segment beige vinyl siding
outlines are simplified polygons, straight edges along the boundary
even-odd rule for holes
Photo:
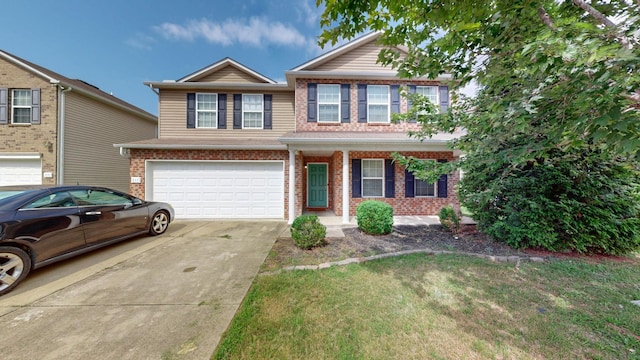
[[[272,93],[272,129],[268,130],[256,129],[233,129],[233,93],[249,94],[258,92],[231,92],[221,91],[216,93],[227,94],[227,104],[226,129],[188,129],[186,123],[186,105],[187,93],[193,91],[161,90],[159,98],[160,119],[159,138],[211,139],[220,138],[277,138],[290,131],[295,130],[294,107],[294,92],[278,92]],[[216,92],[214,89],[206,92]]]
[[[154,138],[156,124],[119,109],[114,108],[102,103],[72,91],[65,94],[64,167],[64,184],[84,184],[110,187],[123,191],[129,191],[129,159],[121,156],[118,149],[112,144],[123,143]]]
[[[204,75],[205,76],[193,81],[198,82],[209,82],[232,83],[263,83],[265,82],[254,77],[247,73],[240,70],[233,66],[228,65],[212,73]]]
[[[383,67],[377,63],[378,55],[382,47],[376,45],[374,40],[333,59],[321,64],[307,70],[322,71],[389,71],[393,69],[389,67]]]

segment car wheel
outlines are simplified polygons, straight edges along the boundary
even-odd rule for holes
[[[153,216],[150,226],[149,233],[154,236],[159,235],[165,232],[168,227],[169,223],[169,218],[166,212],[162,211],[157,211]]]
[[[31,269],[31,259],[27,253],[20,249],[15,247],[0,247],[0,295],[3,295],[9,292],[14,288],[27,276]]]

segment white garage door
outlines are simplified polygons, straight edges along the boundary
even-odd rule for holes
[[[149,161],[147,167],[146,191],[148,199],[169,202],[175,209],[177,218],[189,219],[218,218],[273,218],[282,219],[284,215],[284,163],[280,161],[220,161]]]
[[[42,184],[42,178],[41,161],[39,158],[35,159],[9,159],[0,157],[0,186],[9,185],[38,185]]]

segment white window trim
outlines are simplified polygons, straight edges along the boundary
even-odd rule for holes
[[[196,128],[209,129],[216,129],[219,127],[218,124],[218,102],[219,100],[218,93],[196,93],[196,115],[195,124]],[[198,107],[198,95],[214,95],[216,99],[216,106],[215,110],[199,110]],[[202,113],[215,113],[214,117],[215,121],[214,122],[214,126],[208,127],[210,126],[200,126],[199,123],[199,118],[198,113]]]
[[[31,104],[27,106],[23,105],[15,105],[14,101],[16,100],[15,91],[29,91],[30,101],[31,102],[33,101],[32,96],[31,89],[20,88],[16,88],[11,90],[11,124],[18,125],[30,125],[33,115],[33,108]],[[15,114],[14,110],[17,109],[25,109],[25,108],[30,110],[29,121],[19,123],[15,122]]]
[[[364,198],[385,198],[385,159],[362,159],[361,164],[361,196]],[[382,179],[381,186],[381,196],[372,196],[364,194],[364,179]],[[364,177],[364,161],[378,161],[382,163],[382,177]]]
[[[333,124],[341,122],[341,84],[317,84],[317,115],[318,123],[329,123]],[[320,87],[337,87],[338,91],[338,98],[337,103],[323,102],[320,101]],[[338,105],[337,119],[334,121],[321,121],[320,110],[320,105]]]
[[[368,84],[367,87],[367,123],[376,124],[386,124],[390,123],[391,102],[390,95],[390,85],[382,85]],[[386,122],[370,122],[370,105],[386,105],[387,107]],[[386,103],[379,102],[370,102],[369,97],[370,93],[369,88],[373,86],[387,87],[387,96]]]
[[[436,198],[438,194],[438,190],[437,186],[438,182],[437,180],[433,183],[434,193],[435,194],[431,196],[427,195],[417,195],[417,189],[418,181],[420,181],[424,182],[425,181],[419,179],[414,176],[414,197],[423,198]],[[433,159],[421,159],[421,161],[430,161],[434,162],[437,160]],[[425,184],[429,185],[429,182]]]
[[[242,115],[242,129],[264,129],[264,94],[242,94],[242,103],[241,107]],[[244,107],[245,101],[244,102],[245,96],[260,96],[261,98],[262,109],[261,110],[261,126],[259,127],[249,127],[245,126],[245,112],[254,112],[252,111],[245,111]]]
[[[420,94],[418,90],[418,89],[431,87],[436,89],[436,99],[434,105],[436,109],[436,113],[440,113],[440,89],[438,85],[420,85],[416,86],[416,93],[422,96],[425,96],[421,94]],[[420,114],[426,114],[425,112],[421,112]]]

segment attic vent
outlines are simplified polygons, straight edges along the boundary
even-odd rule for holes
[[[100,90],[99,87],[96,86],[83,80],[79,79],[74,79],[81,82],[98,90]]]

